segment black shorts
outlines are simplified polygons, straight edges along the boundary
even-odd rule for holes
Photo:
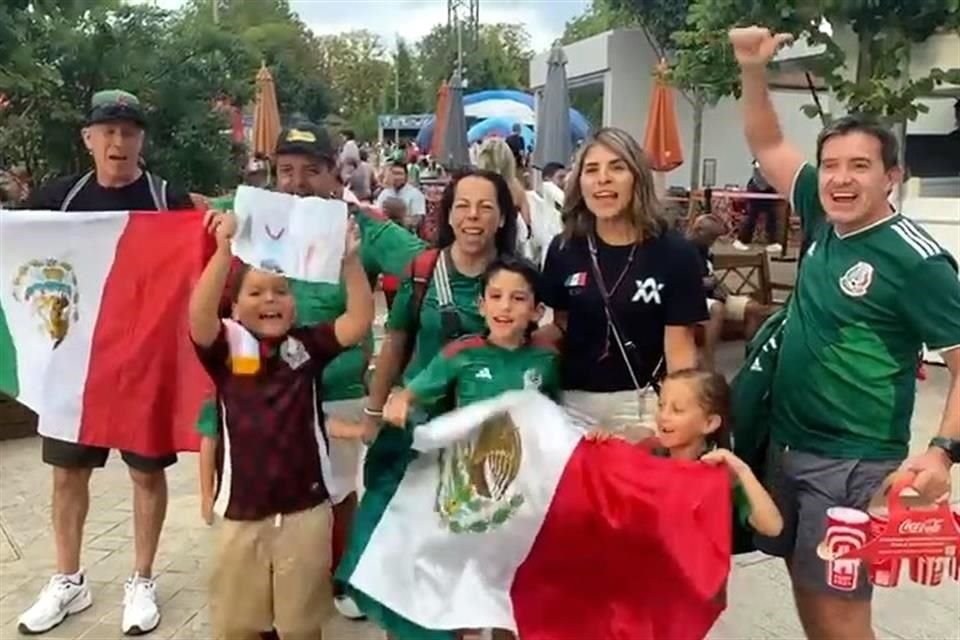
[[[55,467],[70,468],[91,469],[104,467],[111,449],[78,444],[46,437],[42,437],[42,461]],[[154,472],[162,470],[176,463],[178,458],[176,454],[159,457],[148,457],[125,451],[121,451],[121,457],[128,467],[141,472]]]

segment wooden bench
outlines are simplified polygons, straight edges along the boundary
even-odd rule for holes
[[[18,438],[28,437],[36,435],[37,423],[37,417],[32,411],[8,396],[0,394],[0,441]]]

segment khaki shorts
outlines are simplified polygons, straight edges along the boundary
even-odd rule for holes
[[[630,441],[637,442],[656,434],[656,415],[658,399],[653,389],[646,389],[642,401],[635,390],[602,393],[572,390],[563,391],[563,404],[573,415],[589,425],[597,425],[604,430],[621,436]]]
[[[332,510],[328,502],[311,509],[256,521],[222,520],[210,591],[211,619],[216,638],[225,639],[256,637],[257,633],[275,628],[282,638],[320,638],[322,627],[333,614],[331,567]]]

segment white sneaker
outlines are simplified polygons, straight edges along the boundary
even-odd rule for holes
[[[738,240],[734,240],[733,245],[734,248],[739,251],[749,251],[750,247]]]
[[[346,595],[342,595],[334,597],[334,603],[335,607],[341,616],[350,620],[364,620],[366,617],[359,608],[353,599]]]
[[[125,583],[125,593],[123,601],[122,631],[126,635],[142,635],[153,631],[158,625],[160,621],[160,613],[157,603],[156,584],[153,579],[145,578],[136,573]]]
[[[78,613],[92,606],[92,596],[87,583],[83,575],[79,584],[71,581],[61,573],[53,576],[41,592],[36,602],[25,612],[21,615],[18,621],[18,628],[21,634],[38,634],[46,632],[60,624],[69,615]]]
[[[766,252],[772,254],[777,254],[782,253],[782,245],[779,243],[773,243],[766,246]]]

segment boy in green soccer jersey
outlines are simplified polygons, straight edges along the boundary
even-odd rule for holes
[[[782,536],[758,541],[759,548],[787,559],[800,618],[808,637],[872,639],[870,588],[862,568],[855,591],[839,592],[826,585],[826,565],[814,552],[824,533],[826,508],[837,505],[864,508],[886,477],[898,468],[914,473],[913,487],[929,500],[944,500],[949,493],[949,467],[958,461],[960,445],[960,283],[955,260],[914,222],[891,209],[888,197],[902,177],[895,137],[884,127],[859,116],[840,117],[824,130],[817,139],[817,168],[806,164],[800,151],[785,141],[769,95],[765,66],[791,37],[754,26],[729,32],[741,71],[746,139],[767,180],[791,202],[803,225],[806,251],[786,317],[771,392],[771,448],[767,483],[786,522]],[[923,346],[942,353],[952,379],[938,433],[926,451],[906,461],[914,399],[917,354]]]
[[[451,343],[429,362],[426,367],[407,384],[406,388],[391,395],[384,408],[384,421],[397,426],[406,425],[410,408],[414,403],[428,414],[436,414],[447,403],[463,406],[496,396],[509,390],[536,389],[554,398],[559,392],[556,351],[530,344],[530,334],[544,311],[538,296],[538,271],[534,265],[521,258],[503,257],[493,262],[482,277],[482,295],[480,311],[487,325],[487,334],[467,336]]]
[[[337,152],[331,136],[325,128],[308,123],[302,123],[281,132],[276,149],[276,189],[281,192],[302,196],[315,196],[346,199],[337,168]],[[401,274],[412,258],[424,248],[422,241],[372,208],[351,204],[350,209],[361,235],[360,259],[372,285],[380,273]],[[322,379],[323,410],[325,414],[351,422],[359,422],[362,418],[366,392],[364,378],[373,344],[372,333],[360,345],[345,350],[323,370]],[[330,453],[330,488],[334,509],[335,562],[341,550],[356,506],[356,482],[360,457],[359,444],[349,441],[332,442]],[[343,282],[336,285],[289,280],[296,304],[298,324],[309,325],[332,321],[344,312],[346,300]],[[355,618],[361,616],[355,606],[345,596],[337,596],[337,609],[346,617]],[[216,436],[216,423],[209,419],[200,423],[201,434]],[[217,201],[218,209],[232,209],[232,202]]]

